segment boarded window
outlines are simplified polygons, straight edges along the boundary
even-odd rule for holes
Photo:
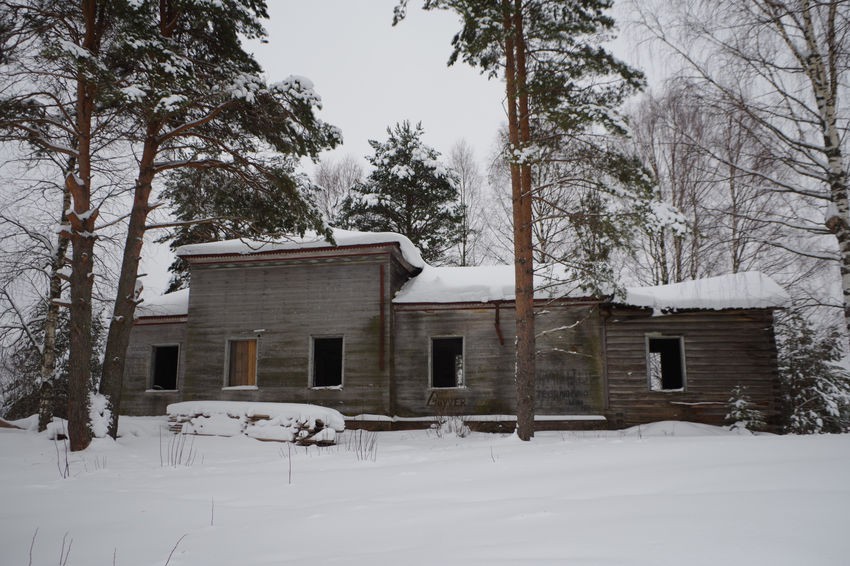
[[[654,391],[679,390],[684,389],[684,365],[682,341],[681,337],[649,337],[647,343],[647,366],[650,389]]]
[[[342,385],[343,351],[343,337],[333,337],[331,338],[313,338],[313,372],[312,381],[313,387],[333,387]]]
[[[154,390],[177,390],[177,377],[179,354],[179,346],[175,345],[168,346],[154,346],[152,356],[152,379],[151,388]]]
[[[257,341],[254,339],[246,340],[233,340],[229,342],[229,359],[228,386],[256,386],[256,353]]]
[[[431,362],[432,376],[432,385],[435,388],[460,387],[464,386],[463,363],[463,337],[451,337],[449,338],[432,338],[432,358]]]

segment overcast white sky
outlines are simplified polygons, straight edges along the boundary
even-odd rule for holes
[[[425,12],[419,9],[420,1],[413,2],[407,19],[398,26],[390,26],[396,0],[316,0],[308,2],[293,0],[269,1],[268,44],[250,46],[272,82],[293,74],[311,78],[323,100],[323,119],[343,129],[344,147],[332,153],[336,156],[349,153],[361,158],[371,152],[367,139],[384,139],[386,128],[401,120],[421,121],[426,131],[426,142],[445,155],[458,139],[466,138],[481,157],[488,152],[504,114],[502,109],[503,85],[497,80],[488,80],[471,67],[460,63],[452,67],[446,65],[451,49],[450,40],[460,27],[455,15],[447,12]]]
[[[343,129],[344,147],[329,154],[336,157],[349,153],[361,158],[371,153],[368,139],[385,139],[387,127],[403,120],[421,121],[426,131],[425,141],[444,154],[462,137],[474,147],[480,163],[486,161],[495,143],[497,130],[504,121],[503,85],[499,79],[490,80],[462,62],[447,68],[452,36],[460,29],[459,19],[452,13],[445,11],[422,11],[421,0],[411,0],[406,21],[393,28],[391,22],[395,0],[274,0],[269,3],[268,44],[253,43],[251,47],[272,82],[293,74],[302,75],[312,79],[324,102],[323,119]],[[642,62],[633,41],[626,41],[625,36],[611,46],[619,56],[640,67],[649,59],[645,49]],[[617,20],[623,20],[624,4],[618,3]]]

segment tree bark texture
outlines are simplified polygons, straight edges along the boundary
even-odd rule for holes
[[[58,302],[61,298],[62,290],[62,281],[59,273],[65,263],[69,239],[60,233],[57,237],[57,246],[52,259],[44,327],[44,338],[41,365],[40,367],[41,385],[39,404],[39,416],[38,431],[44,431],[54,415],[55,389],[53,384],[56,361],[56,338],[59,320],[60,308]],[[68,220],[66,213],[71,207],[71,198],[68,190],[64,187],[60,223],[65,224]],[[73,172],[76,161],[72,157],[69,161],[67,173]]]
[[[521,440],[530,440],[534,434],[535,376],[535,344],[533,294],[533,254],[531,224],[531,172],[529,164],[512,160],[510,165],[512,194],[515,268],[516,342],[517,433]],[[503,24],[506,34],[505,44],[506,64],[505,68],[508,122],[511,150],[524,149],[530,140],[527,90],[525,83],[526,74],[521,1],[515,0],[513,7],[509,0],[503,0]]]
[[[129,343],[135,311],[139,299],[137,291],[138,269],[143,247],[146,221],[151,208],[149,203],[154,175],[154,161],[159,148],[156,136],[159,127],[159,123],[149,125],[134,191],[134,196],[123,254],[112,318],[110,322],[105,352],[100,392],[107,397],[111,414],[109,429],[109,435],[117,439],[118,426],[126,353]]]
[[[71,231],[70,236],[72,255],[70,326],[68,434],[71,451],[83,450],[90,444],[92,436],[89,412],[92,383],[91,364],[93,349],[92,326],[92,302],[95,231],[95,222],[99,211],[91,209],[91,184],[92,180],[91,151],[92,120],[98,87],[89,79],[84,70],[79,70],[76,80],[77,84],[76,118],[78,147],[78,174],[69,174],[66,178],[66,187],[72,198],[71,212],[68,216]],[[93,54],[98,53],[103,23],[100,18],[98,2],[94,0],[82,0],[82,12],[85,23],[85,33],[81,47]]]

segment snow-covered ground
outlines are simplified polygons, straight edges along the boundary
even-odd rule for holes
[[[321,449],[258,441],[244,437],[173,437],[164,431],[165,419],[122,417],[122,437],[116,442],[99,438],[87,451],[68,455],[70,475],[64,479],[64,445],[29,431],[0,429],[0,565],[58,565],[64,536],[68,566],[133,565],[209,566],[303,564],[432,564],[707,565],[728,564],[779,565],[850,565],[850,435],[797,437],[735,435],[716,428],[680,423],[661,423],[622,433],[539,433],[530,444],[509,436],[474,434],[463,439],[424,431],[377,433],[374,453],[366,451],[369,436],[353,430],[341,434],[338,446]],[[178,458],[189,465],[168,465]]]

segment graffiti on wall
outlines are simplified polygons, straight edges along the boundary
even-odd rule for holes
[[[536,382],[536,401],[537,409],[559,413],[576,412],[580,413],[598,410],[602,407],[596,406],[602,398],[602,381],[596,373],[584,368],[569,368],[563,367],[542,368],[538,373],[538,378]]]

